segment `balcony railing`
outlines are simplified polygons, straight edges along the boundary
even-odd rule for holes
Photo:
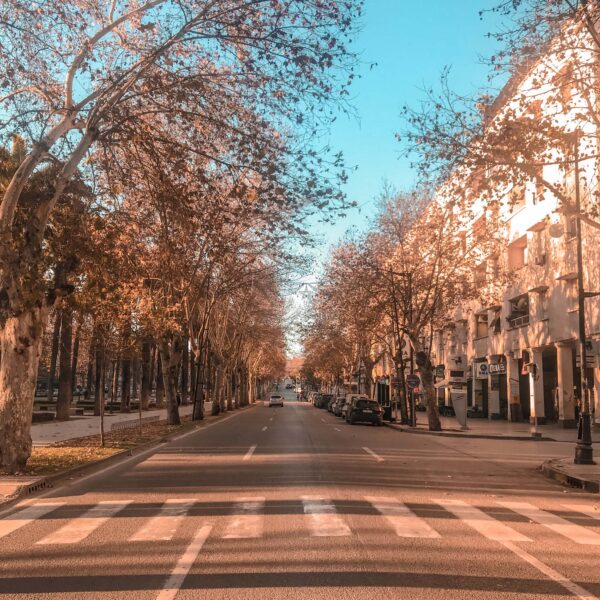
[[[530,319],[529,315],[524,315],[520,316],[511,318],[508,318],[508,322],[510,327],[513,328],[524,326],[529,324],[530,320]]]

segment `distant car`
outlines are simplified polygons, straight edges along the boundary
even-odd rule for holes
[[[280,395],[271,395],[269,399],[268,407],[276,406],[280,406],[282,407],[284,406],[283,397]]]
[[[294,387],[294,385],[290,383],[289,383],[285,385],[286,389],[293,389]]]
[[[381,407],[377,401],[361,397],[354,397],[347,409],[346,417],[346,421],[351,424],[359,422],[367,422],[379,426],[383,425],[382,411]]]

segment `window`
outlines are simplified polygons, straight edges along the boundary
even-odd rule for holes
[[[485,337],[488,336],[489,331],[488,320],[488,316],[487,312],[476,314],[476,331],[475,333],[477,338]]]
[[[524,294],[509,301],[510,303],[509,310],[509,314],[507,318],[510,327],[520,327],[529,323],[529,298],[527,294]]]
[[[484,241],[486,237],[486,218],[485,214],[484,214],[474,222],[472,230],[475,243],[478,243]]]
[[[565,229],[566,233],[567,240],[574,239],[577,235],[577,217],[566,217],[566,225]]]
[[[536,168],[536,175],[534,179],[533,204],[537,204],[543,201],[545,192],[545,186],[543,182],[544,172],[543,164]]]
[[[474,271],[474,281],[476,285],[482,285],[486,283],[486,263],[484,262],[477,266]]]
[[[519,269],[527,264],[527,236],[523,236],[508,245],[508,267],[511,271]]]
[[[514,213],[525,206],[525,187],[521,184],[515,184],[511,190],[509,194],[509,206]]]
[[[533,265],[542,266],[546,264],[546,258],[545,235],[544,230],[534,231],[532,238],[534,252],[532,261]]]
[[[492,319],[489,324],[489,331],[494,335],[501,334],[501,325],[500,310],[495,310]]]

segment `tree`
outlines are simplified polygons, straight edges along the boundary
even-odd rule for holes
[[[0,367],[0,415],[6,424],[0,444],[1,463],[10,473],[22,470],[30,452],[29,428],[40,345],[47,318],[58,297],[70,292],[71,264],[49,274],[42,260],[47,226],[79,168],[90,180],[95,179],[94,152],[116,150],[149,125],[144,119],[150,114],[169,126],[173,137],[185,141],[189,152],[208,161],[197,174],[200,181],[211,170],[230,165],[259,179],[263,200],[255,211],[268,215],[273,208],[281,209],[280,198],[288,198],[284,211],[312,205],[314,211],[341,197],[334,184],[345,177],[340,157],[325,158],[310,146],[333,118],[335,107],[344,107],[354,61],[348,45],[352,38],[354,18],[360,15],[360,0],[331,3],[309,0],[284,5],[277,1],[205,0],[149,0],[133,4],[118,0],[67,1],[59,3],[39,3],[34,11],[27,0],[0,1],[0,68],[7,76],[0,84],[3,120],[0,131],[20,129],[31,141],[3,190],[0,208],[0,342],[3,358]],[[52,162],[50,193],[37,195],[33,203],[25,199],[43,165]],[[245,180],[237,176],[237,191],[248,186]],[[274,150],[280,151],[280,161],[273,161]]]

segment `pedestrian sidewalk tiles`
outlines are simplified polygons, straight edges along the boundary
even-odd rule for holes
[[[54,421],[32,424],[31,435],[34,446],[44,446],[63,441],[97,434],[100,430],[100,416],[78,416],[72,417],[67,421]],[[105,430],[110,431],[111,424],[127,421],[138,422],[138,412],[124,413],[105,413]],[[166,409],[143,411],[142,417],[158,415],[160,421],[166,419],[167,414]],[[179,406],[179,412],[182,417],[192,413],[192,405]]]
[[[436,527],[436,521],[453,519],[485,538],[495,541],[533,543],[532,524],[547,543],[550,534],[582,546],[600,546],[600,503],[564,500],[558,509],[544,510],[529,502],[501,499],[478,506],[474,502],[440,496],[429,499],[427,503],[403,502],[395,496],[366,496],[351,500],[337,500],[321,495],[303,495],[298,499],[269,501],[263,496],[243,496],[229,502],[201,503],[192,498],[169,498],[160,503],[145,504],[122,498],[110,499],[86,505],[70,505],[63,499],[35,502],[0,520],[0,539],[15,535],[20,530],[43,522],[40,535],[30,532],[27,537],[35,546],[52,546],[82,543],[102,526],[108,535],[125,531],[129,543],[172,540],[189,516],[224,517],[223,527],[215,528],[217,537],[226,540],[261,538],[268,534],[266,516],[286,514],[299,516],[308,537],[347,537],[355,534],[347,518],[349,514],[380,516],[380,524],[400,538],[440,539],[443,535]],[[135,528],[111,527],[111,520],[135,518]],[[529,526],[525,531],[522,526],[525,522]],[[47,522],[53,523],[49,532]]]
[[[534,428],[528,423],[515,423],[504,420],[468,419],[467,423],[468,429],[463,431],[455,417],[442,417],[440,419],[442,426],[442,432],[451,435],[461,435],[477,437],[486,436],[502,438],[506,437],[511,438],[515,437],[531,439]],[[541,438],[564,442],[577,442],[577,429],[565,429],[554,423],[537,426],[537,432],[541,434]],[[427,415],[422,412],[417,412],[417,430],[423,432],[428,431]],[[593,442],[600,442],[600,431],[596,428],[592,433]],[[407,431],[411,429],[403,424],[402,429]]]

